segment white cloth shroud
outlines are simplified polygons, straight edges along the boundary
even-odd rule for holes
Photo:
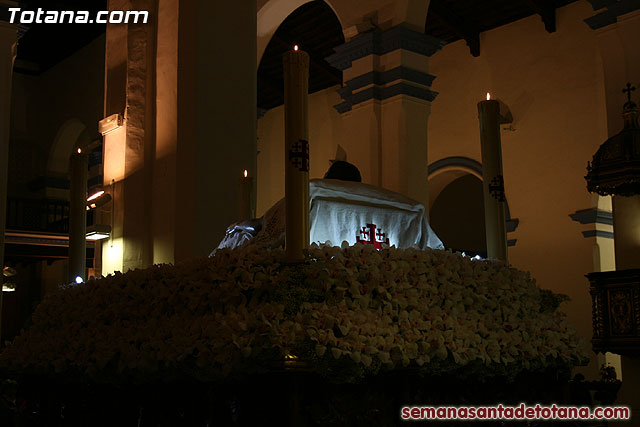
[[[378,187],[360,183],[336,180],[316,179],[310,181],[310,242],[321,244],[330,242],[334,245],[340,245],[344,240],[351,245],[358,243],[371,244],[379,248],[386,245],[401,248],[417,247],[421,249],[444,249],[443,244],[430,227],[428,223],[423,205],[398,193]],[[249,237],[254,225],[250,222],[231,225],[218,248],[234,248],[252,244],[268,247],[278,246],[284,244],[285,222],[284,198],[266,212],[262,220],[260,230],[254,238]]]
[[[346,240],[351,246],[359,241],[366,244],[386,244],[400,248],[408,248],[412,247],[442,249],[443,245],[428,223],[423,205],[398,193],[378,187],[360,183],[335,180],[311,180],[310,185],[310,242],[319,244],[330,241],[337,246]]]

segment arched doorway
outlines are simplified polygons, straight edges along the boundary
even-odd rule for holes
[[[60,176],[67,177],[69,170],[69,160],[72,153],[77,146],[82,142],[87,143],[89,138],[87,128],[80,120],[74,118],[67,121],[61,126],[51,147],[47,165],[47,174],[54,176]]]
[[[447,249],[464,252],[468,255],[475,255],[486,256],[486,242],[484,216],[484,206],[482,180],[482,165],[477,161],[469,158],[453,156],[441,159],[429,165],[429,202],[430,224]],[[516,231],[520,221],[511,217],[509,206],[507,200],[505,207],[507,234]],[[515,246],[517,239],[507,239],[508,246]]]
[[[472,174],[465,174],[446,185],[434,200],[430,212],[430,223],[434,231],[443,242],[446,248],[465,253],[472,256],[479,255],[486,258],[486,244],[482,181]]]

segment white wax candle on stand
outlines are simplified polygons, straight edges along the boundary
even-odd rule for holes
[[[285,158],[286,238],[285,248],[287,262],[292,263],[303,262],[306,258],[305,253],[309,247],[309,153],[308,130],[308,91],[309,69],[309,55],[295,46],[293,50],[286,52],[283,56],[285,103]]]
[[[487,249],[487,254],[489,258],[497,259],[508,262],[506,231],[505,199],[500,130],[500,103],[496,100],[491,100],[488,92],[487,99],[478,103],[478,108],[480,127],[482,158],[485,222]]]

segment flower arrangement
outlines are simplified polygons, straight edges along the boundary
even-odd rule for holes
[[[207,381],[295,366],[327,376],[337,381],[350,381],[385,370],[412,369],[424,374],[471,375],[478,377],[497,375],[515,376],[524,371],[584,363],[588,354],[557,308],[561,298],[538,288],[529,274],[495,261],[478,261],[445,251],[389,248],[378,251],[371,246],[311,247],[305,264],[286,265],[283,249],[218,250],[214,257],[193,260],[177,265],[159,265],[61,289],[44,300],[33,315],[33,324],[0,354],[0,367],[14,372],[76,374],[99,381],[118,382],[125,379],[143,382],[179,377]]]

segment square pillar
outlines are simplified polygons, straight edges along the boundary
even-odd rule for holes
[[[103,274],[145,267],[154,263],[169,263],[197,256],[206,256],[215,248],[224,235],[227,226],[236,220],[239,194],[238,181],[245,169],[256,177],[257,64],[256,59],[256,0],[223,3],[204,0],[185,1],[173,0],[110,0],[109,9],[149,10],[149,24],[109,26],[107,30],[106,65],[105,117],[118,113],[124,116],[123,126],[106,135],[104,143],[104,182],[113,199],[102,221],[112,226],[111,238],[103,243]]]
[[[101,217],[101,221],[112,227],[111,237],[102,243],[102,274],[147,267],[153,263],[152,223],[154,214],[152,207],[155,139],[155,58],[157,27],[157,0],[109,0],[109,10],[148,10],[150,18],[148,24],[107,25],[105,68],[105,118],[119,113],[125,120],[121,127],[104,136],[104,185],[112,197],[111,205]]]
[[[0,271],[4,266],[4,249],[7,201],[7,179],[10,127],[11,93],[13,67],[16,56],[17,40],[18,27],[1,20],[0,20]],[[2,284],[3,278],[0,274],[0,318],[2,311]],[[12,2],[0,1],[0,6],[18,6]],[[1,318],[0,320],[0,334],[1,332]]]
[[[427,179],[427,124],[431,103],[438,94],[429,89],[435,77],[428,73],[428,58],[445,44],[434,38],[399,25],[386,31],[376,31],[357,36],[345,44],[335,49],[336,53],[326,59],[335,67],[344,71],[345,86],[338,91],[344,102],[333,107],[343,115],[346,129],[351,129],[346,149],[350,159],[360,168],[364,182],[402,193],[428,206]]]
[[[257,17],[256,0],[217,2],[206,0],[181,1],[179,10],[178,129],[176,184],[175,259],[180,260],[196,256],[207,256],[223,238],[227,226],[237,221],[237,208],[240,196],[238,181],[246,168],[250,176],[257,176]]]

